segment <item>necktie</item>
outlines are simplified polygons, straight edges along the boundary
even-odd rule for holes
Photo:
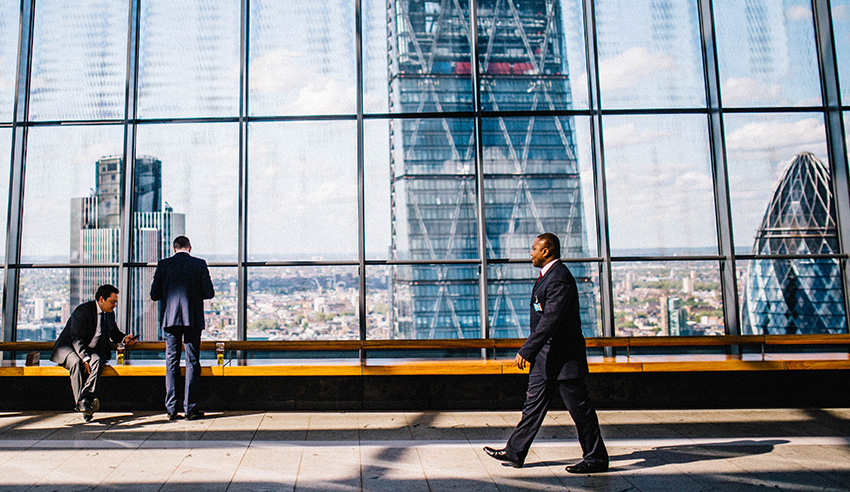
[[[535,283],[535,285],[539,282],[542,277],[542,270],[541,270],[537,279]]]

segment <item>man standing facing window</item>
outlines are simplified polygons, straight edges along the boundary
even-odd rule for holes
[[[160,301],[160,325],[163,330],[166,347],[166,395],[165,404],[169,420],[178,420],[176,388],[176,377],[179,373],[181,345],[185,345],[186,368],[183,407],[186,420],[193,420],[203,417],[204,413],[195,408],[198,400],[198,384],[201,369],[199,360],[201,333],[204,328],[204,300],[213,298],[215,293],[206,262],[202,259],[190,256],[191,244],[186,236],[177,236],[173,242],[174,255],[169,258],[160,260],[156,269],[150,292],[151,300]]]

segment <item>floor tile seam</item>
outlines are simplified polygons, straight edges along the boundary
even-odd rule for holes
[[[93,491],[100,487],[112,474],[116,473],[121,466],[133,455],[138,448],[138,447],[132,449],[123,460],[114,467],[100,480],[96,486],[92,488]]]
[[[240,456],[238,464],[234,468],[225,491],[230,488],[236,475],[241,467],[246,455],[249,447],[247,446],[242,449],[242,455]]]
[[[82,452],[85,450],[83,449],[77,449],[75,453],[70,453],[67,459],[63,460],[61,463],[49,470],[39,476],[39,478],[26,489],[24,490],[28,491],[41,484],[42,481],[48,476],[73,459]]]
[[[426,472],[422,457],[419,448],[415,448],[416,454],[419,464],[421,473],[426,485],[429,492],[433,492],[430,481]]]
[[[845,484],[840,483],[833,479],[828,475],[824,473],[824,470],[818,470],[812,468],[807,464],[811,462],[807,460],[800,460],[786,455],[780,451],[777,452],[778,456],[792,463],[797,464],[800,468],[804,469],[809,473],[817,475],[821,477],[828,482],[833,483],[841,487],[845,487]]]

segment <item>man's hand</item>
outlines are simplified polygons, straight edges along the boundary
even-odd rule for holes
[[[91,367],[88,361],[83,361],[86,374],[90,374],[91,372]]]
[[[126,345],[130,345],[134,344],[137,340],[137,335],[128,334],[124,337],[123,342]]]
[[[531,364],[518,353],[516,356],[515,361],[516,365],[519,369],[524,370],[528,364],[529,365]]]

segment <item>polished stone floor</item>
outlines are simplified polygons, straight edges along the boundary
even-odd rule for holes
[[[850,491],[850,409],[754,409],[748,410],[600,411],[600,418],[611,457],[610,473],[582,477],[566,473],[564,467],[581,457],[568,413],[551,411],[522,470],[503,466],[481,451],[484,445],[501,446],[519,417],[518,412],[239,412],[211,413],[197,421],[167,421],[165,414],[100,412],[91,423],[85,423],[80,414],[47,412],[0,412],[0,490],[264,491],[268,490],[341,491],[475,490],[488,491],[537,490],[638,491],[737,491],[741,490]]]

